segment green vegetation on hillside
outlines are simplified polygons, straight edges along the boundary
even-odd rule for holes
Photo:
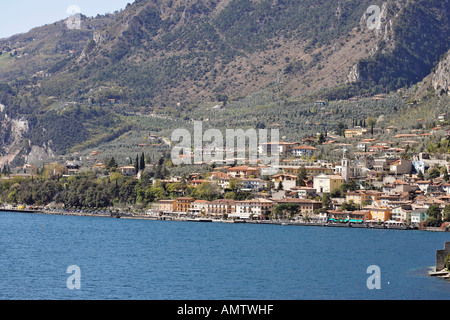
[[[221,94],[233,85],[230,80],[233,75],[227,73],[227,68],[238,59],[254,52],[272,50],[277,47],[280,39],[306,43],[304,50],[310,52],[317,48],[331,45],[336,38],[347,34],[358,25],[362,14],[372,2],[364,0],[356,4],[336,0],[324,2],[319,5],[313,0],[304,1],[280,0],[275,3],[267,0],[255,2],[247,0],[233,0],[216,15],[211,14],[217,9],[217,3],[198,0],[188,5],[181,4],[177,7],[167,8],[168,13],[163,21],[160,10],[147,1],[137,1],[119,16],[118,22],[126,18],[130,20],[125,30],[118,34],[111,34],[107,45],[100,44],[89,49],[90,57],[81,68],[75,64],[72,70],[77,77],[62,75],[43,85],[45,95],[70,96],[79,100],[88,99],[87,88],[99,87],[106,82],[131,89],[120,98],[127,103],[138,106],[155,104],[164,107],[171,103],[181,101],[188,104],[193,101],[186,101],[186,96],[198,98],[205,91],[203,99],[213,100],[216,94]],[[65,86],[56,86],[56,83],[66,79],[77,80],[75,91]],[[257,75],[261,72],[255,68],[253,72]]]
[[[302,73],[321,69],[326,64],[327,54],[355,37],[361,36],[361,18],[369,5],[382,3],[369,1],[265,0],[193,1],[188,4],[178,0],[158,4],[153,1],[138,0],[121,12],[94,18],[83,17],[83,30],[67,30],[62,21],[35,29],[28,33],[0,41],[0,82],[0,102],[5,106],[0,119],[21,119],[28,123],[28,131],[16,145],[22,147],[20,158],[34,145],[48,147],[58,154],[99,150],[109,155],[121,151],[123,157],[132,156],[138,147],[150,147],[155,158],[165,151],[160,142],[151,144],[142,140],[155,132],[167,139],[174,128],[189,127],[191,120],[203,120],[205,128],[278,128],[286,140],[297,141],[308,135],[325,137],[331,131],[342,137],[343,130],[374,116],[378,127],[393,125],[428,130],[436,119],[436,112],[445,112],[446,97],[434,98],[432,93],[414,105],[407,105],[415,100],[394,91],[400,87],[409,88],[429,74],[443,52],[449,49],[446,1],[405,0],[401,11],[394,11],[393,1],[388,1],[388,18],[395,17],[389,43],[379,42],[377,53],[362,60],[358,64],[362,81],[355,83],[337,83],[322,90],[316,90],[300,96],[290,96],[287,86],[296,87]],[[9,123],[5,123],[0,132],[1,153],[13,142]],[[387,93],[384,99],[374,102],[370,97],[379,92]],[[445,150],[444,144],[434,141],[429,150]],[[210,109],[213,104],[223,104],[223,109]],[[418,148],[426,149],[428,141],[423,140]],[[417,123],[413,117],[426,118],[426,122]],[[349,102],[347,98],[359,96],[358,102]],[[327,100],[327,105],[315,104],[316,100]],[[290,48],[300,46],[299,52]],[[291,51],[303,56],[294,57]]]

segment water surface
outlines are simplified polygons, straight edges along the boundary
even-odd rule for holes
[[[292,226],[156,221],[9,213],[0,213],[0,299],[85,299],[210,300],[260,299],[279,300],[324,299],[450,299],[450,282],[427,276],[428,269],[435,265],[435,251],[443,248],[444,241],[450,241],[450,234],[418,231],[383,230]],[[377,264],[381,271],[381,290],[368,290],[366,283],[368,278],[367,267]],[[68,290],[67,285],[67,267],[77,265],[81,271],[81,290]]]

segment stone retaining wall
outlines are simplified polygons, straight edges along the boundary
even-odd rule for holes
[[[445,268],[444,261],[447,255],[450,254],[450,242],[445,242],[444,246],[444,250],[437,250],[436,253],[436,271],[440,271],[444,269]]]

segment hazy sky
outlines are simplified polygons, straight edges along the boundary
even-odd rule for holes
[[[0,0],[0,38],[4,38],[19,33],[24,33],[35,27],[53,23],[66,18],[71,15],[67,11],[70,6],[76,6],[81,9],[81,13],[89,17],[99,14],[111,13],[117,10],[126,8],[127,3],[133,3],[135,0]]]

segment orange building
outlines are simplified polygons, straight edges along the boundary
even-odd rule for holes
[[[174,207],[174,211],[177,212],[188,212],[191,207],[191,203],[195,201],[195,199],[190,197],[180,197],[175,200]]]
[[[352,202],[358,205],[366,204],[370,204],[374,201],[378,201],[383,193],[381,192],[369,190],[370,191],[363,191],[358,190],[354,191],[351,191],[347,192],[346,197],[346,201],[348,204],[351,200]]]
[[[175,210],[174,209],[175,200],[160,200],[159,203],[159,211],[162,212],[171,213]]]
[[[260,176],[260,169],[255,167],[243,166],[238,166],[240,167],[236,167],[228,168],[227,171],[229,176],[235,178],[250,178],[251,176],[258,177]]]
[[[392,215],[392,213],[391,209],[384,207],[378,207],[368,206],[363,208],[364,210],[368,210],[369,212],[369,219],[373,221],[380,221],[384,222],[390,220]]]

